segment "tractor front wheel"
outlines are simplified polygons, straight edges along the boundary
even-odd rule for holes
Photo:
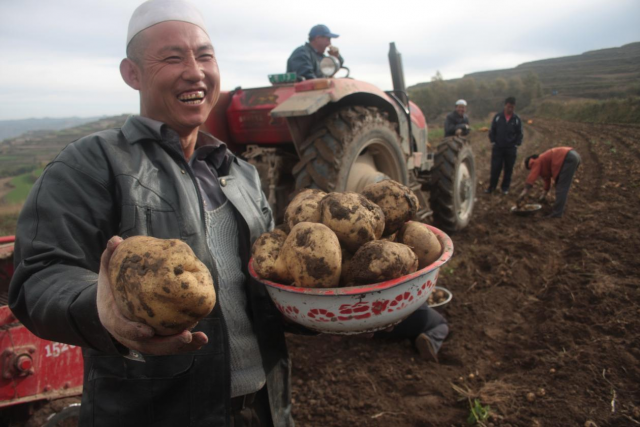
[[[312,130],[309,135],[298,148],[301,157],[298,163],[293,169],[297,189],[304,188],[317,188],[326,192],[337,191],[346,191],[359,192],[368,184],[389,178],[406,185],[408,181],[408,172],[405,159],[395,125],[390,122],[385,113],[373,107],[352,106],[342,108],[329,115]]]
[[[435,225],[448,232],[458,231],[467,226],[471,218],[474,205],[476,190],[476,178],[475,161],[470,143],[463,137],[446,137],[437,148],[434,160],[434,166],[431,174],[432,178],[430,196],[430,205],[432,210]]]

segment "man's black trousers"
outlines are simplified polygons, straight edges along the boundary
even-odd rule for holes
[[[491,172],[489,190],[494,191],[497,187],[498,181],[501,173],[504,167],[504,174],[501,186],[502,191],[508,191],[510,187],[511,179],[514,166],[516,161],[517,153],[517,147],[502,148],[498,147],[494,144],[492,149],[491,166]]]

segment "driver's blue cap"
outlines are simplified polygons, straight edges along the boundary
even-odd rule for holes
[[[336,38],[340,36],[337,34],[333,34],[326,25],[324,25],[320,24],[315,26],[310,30],[309,37],[312,39],[318,36],[323,36],[331,38]]]

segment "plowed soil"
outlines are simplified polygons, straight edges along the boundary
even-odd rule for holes
[[[451,325],[452,333],[441,349],[439,365],[421,360],[410,342],[354,338],[287,336],[293,363],[293,413],[298,426],[467,426],[471,398],[491,407],[492,417],[484,423],[499,426],[583,426],[588,420],[599,426],[640,426],[640,278],[640,126],[593,125],[534,119],[534,124],[526,126],[525,142],[520,149],[510,196],[481,194],[489,175],[490,149],[486,133],[476,133],[471,136],[478,170],[478,196],[473,221],[466,230],[452,236],[456,247],[452,261],[443,268],[438,283],[454,292],[453,301],[440,309]],[[527,176],[521,160],[555,146],[572,146],[581,154],[582,162],[570,191],[567,211],[563,219],[546,219],[540,214],[530,218],[516,217],[509,212]],[[545,393],[528,401],[527,394],[541,391]],[[535,190],[542,191],[541,180]]]

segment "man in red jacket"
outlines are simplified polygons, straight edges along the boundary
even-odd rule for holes
[[[572,147],[557,147],[546,151],[539,155],[532,155],[525,159],[525,166],[530,172],[527,178],[525,187],[518,199],[519,202],[523,200],[526,195],[534,185],[536,180],[540,177],[544,182],[544,187],[545,193],[540,197],[540,201],[544,201],[551,187],[551,178],[555,179],[556,187],[556,198],[553,211],[547,216],[551,218],[561,218],[564,212],[570,187],[573,179],[574,174],[581,162],[579,154]]]

